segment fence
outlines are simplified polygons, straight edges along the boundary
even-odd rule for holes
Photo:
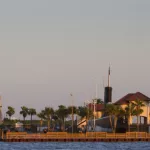
[[[68,138],[87,139],[87,138],[90,139],[94,138],[99,139],[108,139],[106,138],[113,139],[128,139],[133,138],[131,139],[142,138],[150,138],[150,134],[145,132],[135,132],[119,133],[114,133],[98,132],[88,132],[84,134],[85,133],[73,133],[73,134],[65,132],[47,132],[46,134],[42,133],[32,134],[28,134],[25,132],[7,132],[6,135],[2,134],[2,139],[64,139]]]

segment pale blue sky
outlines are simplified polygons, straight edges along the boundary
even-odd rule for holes
[[[111,83],[113,87],[113,102],[130,92],[140,91],[149,96],[150,83],[149,79],[150,75],[149,63],[150,65],[150,8],[150,0],[144,0],[94,0],[27,0],[23,1],[17,0],[0,0],[0,92],[2,96],[3,111],[6,111],[7,106],[10,105],[16,108],[17,114],[20,110],[20,106],[24,106],[37,108],[38,112],[46,106],[52,106],[55,108],[60,104],[71,105],[71,98],[69,93],[73,93],[74,99],[76,105],[82,105],[84,101],[92,98],[95,94],[95,84],[98,84],[98,96],[103,99],[103,78],[107,84],[107,72],[109,63],[111,63]]]

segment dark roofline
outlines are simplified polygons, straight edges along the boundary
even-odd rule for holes
[[[137,93],[130,93],[126,95],[114,103],[115,104],[119,105],[123,104],[127,104],[129,100],[130,101],[133,101],[137,99],[145,101],[150,101],[150,98],[143,94],[139,92],[135,92]]]

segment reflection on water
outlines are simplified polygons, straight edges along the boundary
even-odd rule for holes
[[[60,142],[49,142],[41,143],[37,142],[31,143],[8,143],[0,142],[0,150],[57,150],[61,149],[68,150],[92,150],[90,149],[97,150],[95,149],[104,150],[150,150],[150,143],[148,142],[127,142],[114,142],[116,143],[110,142],[111,143],[107,142],[87,142],[66,142],[68,143]]]

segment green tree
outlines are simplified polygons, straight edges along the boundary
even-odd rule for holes
[[[11,116],[15,114],[15,109],[13,107],[9,106],[8,107],[8,111],[6,113],[9,117],[10,120],[11,118]]]
[[[143,108],[145,105],[142,101],[137,99],[134,104],[135,104],[135,114],[137,117],[137,130],[139,133],[139,118],[140,114],[144,113],[143,112],[142,106]]]
[[[60,105],[57,107],[59,107],[57,111],[56,109],[56,114],[61,121],[62,123],[62,128],[64,132],[65,128],[65,119],[69,114],[68,110],[64,105]]]
[[[78,109],[77,113],[80,117],[81,115],[81,119],[82,118],[86,117],[87,121],[90,117],[93,117],[93,111],[87,107],[83,106],[79,106]]]
[[[47,120],[48,125],[48,129],[50,132],[50,119],[51,121],[53,114],[54,116],[54,109],[51,107],[45,107],[45,109],[43,111],[45,120]]]
[[[114,132],[116,132],[117,122],[119,117],[123,117],[125,113],[125,112],[122,108],[122,107],[118,105],[114,105]]]
[[[93,111],[87,107],[83,106],[79,106],[78,108],[78,112],[77,110],[79,117],[80,115],[81,119],[86,118],[86,127],[87,129],[87,124],[89,119],[92,117],[93,117]]]
[[[41,119],[40,122],[40,126],[41,128],[43,124],[43,120],[45,120],[45,113],[43,109],[41,112],[36,115]]]
[[[117,123],[118,119],[118,117],[120,117],[124,115],[124,110],[118,105],[111,104],[107,104],[105,110],[106,113],[109,117],[110,124],[113,132],[117,131],[116,130]]]
[[[28,113],[28,108],[24,106],[22,106],[21,109],[20,113],[23,117],[25,123],[25,118],[27,117]]]
[[[97,104],[101,104],[105,103],[101,100],[103,99],[98,98],[100,99],[95,99],[97,100]]]
[[[77,107],[73,106],[69,106],[68,109],[69,116],[70,114],[72,119],[72,125],[71,123],[72,128],[72,132],[74,132],[74,124],[75,126],[74,122],[75,118],[74,120],[74,114],[78,114],[78,110]]]
[[[68,109],[68,113],[71,114],[72,114],[72,110],[73,110],[73,114],[77,114],[78,112],[78,111],[77,107],[73,106],[74,107],[70,106],[66,109]]]
[[[32,116],[35,115],[36,115],[36,110],[33,108],[29,108],[28,111],[28,113],[31,117],[31,125],[32,123]]]
[[[105,110],[106,113],[109,117],[109,119],[112,130],[113,132],[113,122],[112,118],[114,114],[114,105],[112,104],[107,104]]]
[[[129,102],[127,106],[125,108],[125,116],[127,119],[128,128],[128,132],[130,132],[130,118],[135,115],[135,104],[130,102]]]

